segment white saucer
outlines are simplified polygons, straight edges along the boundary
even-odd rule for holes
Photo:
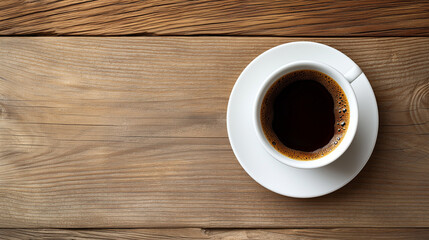
[[[227,126],[229,139],[233,150],[242,167],[254,180],[266,188],[279,194],[291,197],[306,198],[321,196],[332,192],[340,188],[352,180],[366,164],[374,148],[378,132],[378,109],[374,93],[366,76],[362,74],[351,84],[355,92],[358,103],[359,115],[359,123],[354,140],[346,152],[334,162],[324,167],[315,169],[299,169],[287,166],[273,158],[263,147],[257,138],[252,121],[252,106],[256,96],[258,88],[267,77],[271,73],[280,67],[291,62],[301,60],[310,60],[323,62],[335,68],[343,74],[356,65],[348,56],[333,48],[322,44],[311,42],[293,42],[275,47],[258,56],[246,67],[239,77],[231,93],[228,105],[227,116]]]

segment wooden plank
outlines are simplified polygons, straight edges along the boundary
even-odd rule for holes
[[[340,240],[347,239],[365,240],[370,239],[403,239],[409,240],[413,239],[417,240],[426,239],[429,237],[429,230],[425,228],[351,228],[318,229],[313,229],[255,229],[231,230],[227,229],[221,230],[206,230],[205,232],[208,236],[209,239],[280,239],[302,240],[323,239],[336,239]]]
[[[312,239],[337,239],[341,240],[346,239],[360,239],[364,240],[369,239],[389,239],[420,240],[429,238],[429,229],[425,228],[347,228],[325,229],[245,229],[241,230],[221,229],[177,228],[175,229],[102,229],[90,230],[80,229],[76,230],[68,229],[0,229],[0,234],[4,240],[23,239],[71,239],[75,240],[84,239],[210,239],[221,240],[234,239],[238,240],[255,239],[287,239],[292,240],[297,239],[301,240]]]
[[[261,52],[282,43],[298,40],[294,38],[172,37],[64,38],[39,37],[11,38],[5,37],[0,39],[0,227],[54,227],[58,228],[103,227],[122,228],[161,227],[248,227],[253,228],[272,227],[429,227],[429,144],[429,38],[333,38],[309,39],[331,45],[346,53],[360,65],[370,80],[378,101],[380,113],[380,131],[376,149],[368,164],[355,180],[335,193],[315,199],[296,199],[280,196],[261,187],[246,174],[234,157],[227,138],[225,118],[228,98],[234,82],[244,67]]]
[[[145,1],[133,0],[111,1],[64,0],[25,1],[18,0],[2,0],[0,4],[0,35],[150,35],[220,35],[299,36],[429,36],[429,3],[425,1],[400,1],[396,0],[378,1],[371,0],[355,1],[341,1],[333,2],[324,0],[308,1],[282,1],[258,0],[249,2],[224,0],[218,1],[209,0],[199,1],[173,0],[164,1],[154,0]]]
[[[211,239],[202,229],[196,228],[184,228],[182,229],[103,229],[89,230],[81,229],[77,230],[65,229],[0,229],[0,236],[5,240],[20,239],[18,240],[29,239],[54,239],[58,240],[65,239],[75,240],[84,239],[121,239],[125,240],[128,239],[132,240],[139,239]]]

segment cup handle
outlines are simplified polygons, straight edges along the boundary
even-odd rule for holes
[[[349,82],[351,83],[356,79],[362,74],[362,70],[358,67],[360,66],[355,65],[344,74],[345,79]]]

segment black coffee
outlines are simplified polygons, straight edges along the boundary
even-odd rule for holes
[[[278,151],[287,156],[299,160],[313,160],[319,158],[332,151],[341,141],[346,132],[349,121],[348,101],[341,87],[330,77],[320,72],[312,70],[300,70],[285,75],[275,82],[267,92],[263,100],[261,108],[261,119],[262,127],[266,137],[269,141]]]

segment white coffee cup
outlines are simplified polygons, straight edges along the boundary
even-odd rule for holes
[[[263,83],[260,87],[254,105],[254,111],[253,120],[257,136],[260,142],[264,147],[266,151],[279,161],[292,167],[309,169],[321,167],[329,164],[336,160],[345,152],[352,142],[356,132],[358,123],[358,107],[355,94],[351,84],[362,72],[357,65],[348,71],[344,75],[329,65],[320,62],[312,61],[298,61],[283,66],[272,73]],[[349,106],[348,110],[350,115],[349,122],[346,133],[342,140],[336,148],[324,156],[314,160],[303,161],[294,159],[286,156],[275,149],[266,138],[262,128],[260,117],[261,105],[266,93],[270,88],[272,84],[276,82],[279,78],[291,72],[297,71],[298,70],[315,70],[323,73],[335,80],[342,89],[347,98]]]

